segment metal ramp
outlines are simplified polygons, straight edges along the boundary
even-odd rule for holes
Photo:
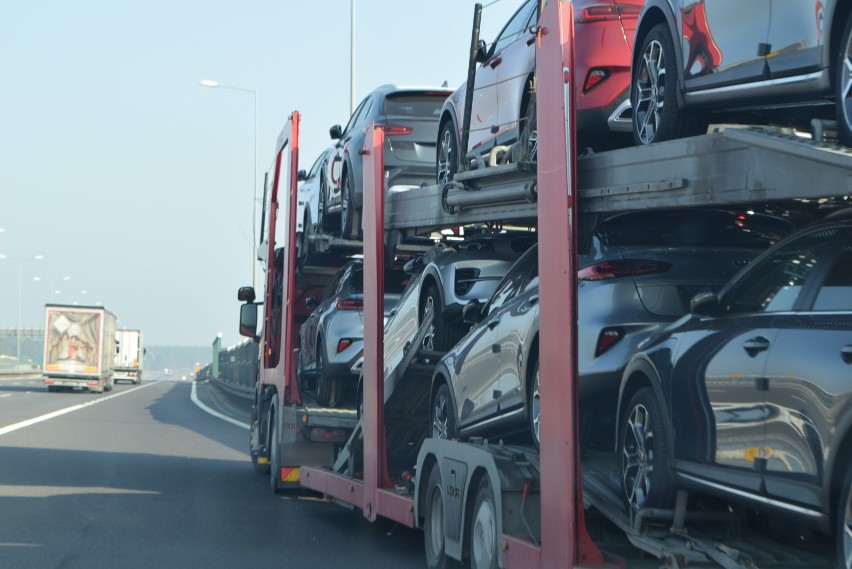
[[[417,347],[421,347],[432,323],[432,317],[428,316],[421,325],[408,351],[397,367],[384,376],[384,417],[388,470],[394,475],[413,468],[422,442],[428,434],[429,404],[431,380],[435,365],[443,354]],[[339,453],[333,468],[333,472],[356,478],[361,474],[363,453],[363,418],[359,415],[358,420],[350,437]]]
[[[832,565],[825,556],[791,547],[757,534],[751,535],[747,528],[741,527],[739,518],[728,510],[690,511],[686,509],[686,491],[680,491],[675,509],[642,510],[629,516],[620,495],[619,458],[612,453],[590,452],[583,458],[582,469],[585,507],[595,509],[624,532],[633,546],[663,561],[666,568],[707,567],[730,569],[789,569],[805,567],[816,569],[829,569]]]

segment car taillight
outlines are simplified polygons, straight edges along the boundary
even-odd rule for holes
[[[412,128],[400,125],[380,125],[380,127],[384,132],[385,136],[407,135],[414,131]]]
[[[641,6],[631,5],[595,4],[585,8],[579,12],[575,18],[575,22],[582,23],[611,20],[616,20],[622,18],[637,18],[641,10]]]
[[[337,301],[336,308],[339,310],[362,310],[364,305],[362,300],[348,299],[341,299]]]
[[[597,68],[589,71],[583,86],[583,93],[588,92],[606,80],[610,74],[607,69]]]
[[[337,345],[337,353],[339,353],[346,349],[348,347],[353,343],[352,339],[346,338],[342,339],[340,339]]]
[[[588,266],[580,270],[578,274],[578,280],[585,281],[594,281],[661,273],[665,272],[671,267],[671,263],[649,260],[615,260],[613,261],[605,261]]]
[[[606,352],[621,340],[624,336],[624,330],[621,328],[606,328],[602,330],[598,340],[595,351],[595,358]]]

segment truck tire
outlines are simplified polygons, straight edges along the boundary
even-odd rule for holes
[[[277,420],[275,416],[274,412],[270,411],[270,428],[268,429],[269,437],[269,441],[267,446],[270,460],[270,468],[269,473],[270,487],[273,493],[279,493],[281,489],[280,486],[280,477],[281,469],[279,452]]]
[[[425,503],[424,538],[427,567],[431,569],[445,569],[447,565],[447,560],[445,548],[445,518],[442,479],[439,464],[434,464],[430,471],[426,488]]]
[[[262,457],[268,460],[262,464],[257,460],[260,458],[256,448],[253,445],[256,436],[259,442],[260,430],[260,424],[257,417],[256,409],[253,408],[250,415],[249,449],[253,467],[258,474],[264,475],[268,475],[270,470],[270,465],[267,457]]]
[[[481,480],[477,490],[468,534],[470,542],[470,569],[498,569],[498,558],[500,554],[499,537],[497,533],[497,514],[496,501],[487,474]]]

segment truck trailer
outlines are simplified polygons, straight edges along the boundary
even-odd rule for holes
[[[775,538],[765,523],[747,527],[748,517],[736,515],[734,508],[712,511],[681,488],[674,509],[632,512],[619,499],[620,456],[580,454],[577,355],[577,261],[579,220],[617,212],[669,208],[819,203],[825,200],[848,200],[852,153],[830,142],[801,136],[763,128],[732,128],[692,138],[577,157],[574,117],[573,34],[574,15],[570,1],[549,1],[536,28],[538,147],[537,163],[514,163],[458,173],[452,182],[386,195],[383,183],[383,131],[375,127],[359,153],[364,157],[364,323],[363,404],[347,442],[330,447],[335,453],[333,467],[327,459],[300,462],[294,453],[284,467],[280,432],[309,421],[307,414],[272,421],[259,395],[251,438],[252,460],[263,459],[274,487],[295,469],[293,479],[336,503],[361,509],[370,522],[380,517],[423,530],[427,567],[445,567],[452,558],[476,568],[562,568],[583,566],[772,568],[834,566],[834,553]],[[534,225],[538,232],[540,325],[541,421],[541,448],[511,440],[429,438],[428,410],[420,409],[421,389],[430,390],[430,371],[417,355],[417,340],[399,368],[386,369],[384,356],[382,275],[386,256],[402,238],[477,223]],[[277,255],[283,270],[282,281],[267,281],[266,326],[292,332],[301,306],[295,260],[295,210],[300,114],[294,112],[278,143],[276,174],[267,215],[274,236],[280,175],[286,232]],[[293,340],[270,344],[265,332],[261,352],[288,362],[265,376],[285,389],[296,389]],[[257,313],[253,293],[242,292],[241,328]],[[299,449],[301,457],[314,457],[309,444],[321,442],[322,431],[316,439],[306,438]],[[407,397],[388,397],[387,376],[397,377],[393,390]],[[284,407],[301,411],[292,398]]]
[[[122,329],[116,331],[115,378],[116,382],[122,380],[137,384],[141,383],[145,350],[143,342],[143,335],[141,330]]]
[[[90,392],[100,393],[112,390],[115,378],[115,351],[114,347],[116,324],[116,316],[106,308],[94,306],[76,306],[48,304],[46,308],[44,356],[44,383],[50,392],[76,388],[85,388]]]

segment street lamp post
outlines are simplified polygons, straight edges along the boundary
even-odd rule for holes
[[[22,276],[24,263],[30,261],[38,261],[44,259],[44,255],[35,255],[31,258],[9,258],[4,254],[0,254],[0,260],[11,260],[18,261],[19,265],[18,278],[17,314],[16,337],[16,366],[20,366],[21,332],[21,320],[22,298]]]
[[[220,83],[216,81],[206,79],[199,82],[201,86],[212,88],[220,88],[252,93],[254,102],[254,163],[253,168],[254,172],[252,210],[252,233],[251,240],[252,258],[251,263],[252,281],[252,285],[256,290],[256,263],[257,259],[256,242],[258,238],[257,227],[257,199],[258,161],[258,98],[256,90],[242,87],[226,85]]]

